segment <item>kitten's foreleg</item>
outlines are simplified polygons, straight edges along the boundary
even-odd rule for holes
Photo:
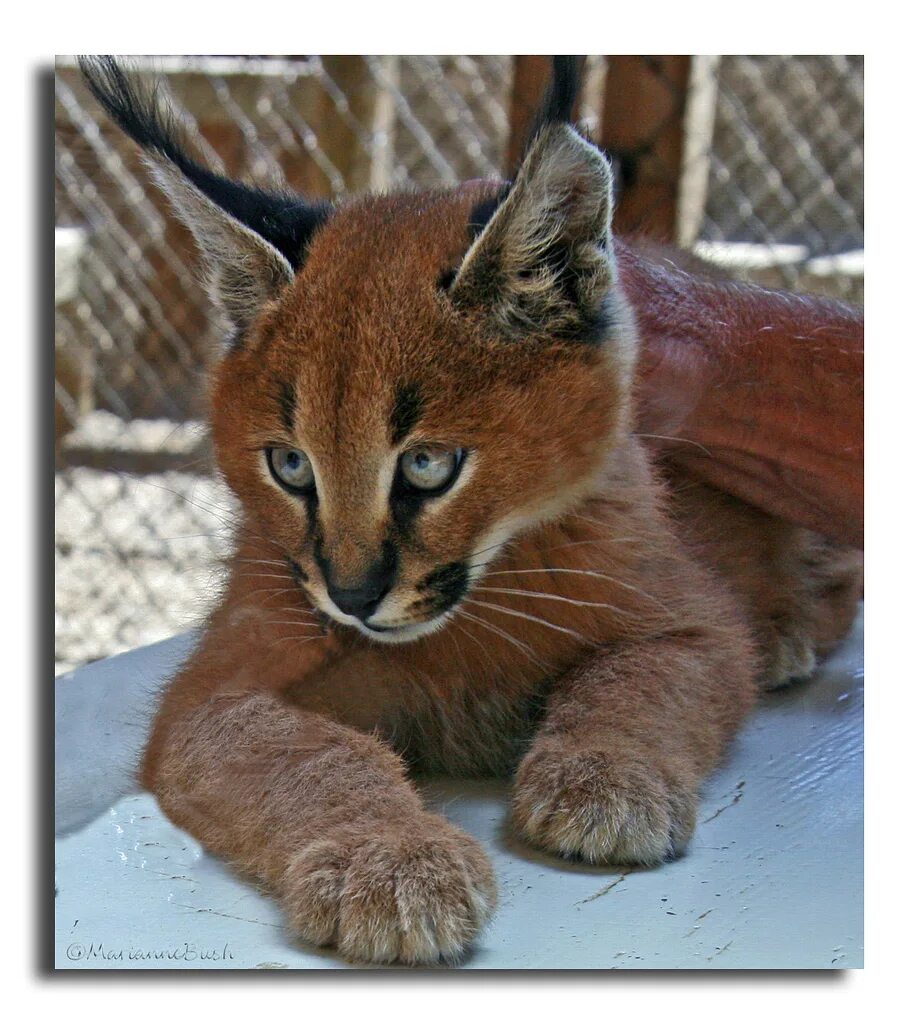
[[[604,863],[653,865],[682,853],[694,830],[699,789],[753,700],[752,659],[748,643],[741,635],[733,639],[728,635],[670,635],[622,645],[598,655],[563,678],[554,690],[544,721],[516,775],[512,815],[515,826],[532,844],[558,854]]]
[[[195,671],[194,661],[176,681],[174,698],[165,700],[145,762],[143,778],[169,817],[208,846],[274,888],[295,932],[316,944],[337,946],[345,955],[358,960],[424,962],[460,957],[490,914],[495,904],[495,883],[488,859],[475,841],[438,816],[427,813],[405,776],[401,760],[376,738],[285,703],[278,695],[262,692],[212,693],[196,705],[188,693]]]

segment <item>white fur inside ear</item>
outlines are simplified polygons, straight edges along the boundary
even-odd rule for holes
[[[613,205],[611,168],[602,153],[567,124],[554,124],[543,131],[531,147],[509,193],[464,258],[450,291],[456,301],[487,308],[499,329],[509,334],[541,329],[549,333],[576,335],[579,321],[588,324],[600,316],[600,308],[615,281],[611,231]]]
[[[565,228],[573,236],[580,233],[596,242],[605,242],[609,237],[613,206],[613,178],[608,162],[598,148],[581,136],[570,125],[557,125],[549,128],[539,137],[525,160],[519,176],[522,198],[521,206],[531,210],[537,220],[561,216],[566,222]]]
[[[168,161],[147,157],[155,180],[167,196],[180,218],[192,231],[203,258],[209,293],[236,337],[245,332],[261,309],[293,280],[294,272],[286,258],[266,240],[225,211],[201,192]]]

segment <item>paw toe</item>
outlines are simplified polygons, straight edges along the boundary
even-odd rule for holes
[[[693,832],[695,820],[695,797],[689,788],[667,783],[662,774],[643,766],[617,764],[613,756],[603,751],[586,751],[573,754],[552,754],[526,758],[518,774],[512,813],[515,826],[534,844],[565,856],[576,856],[595,863],[655,865],[682,852]]]
[[[420,963],[455,960],[461,957],[495,907],[496,889],[491,865],[478,844],[442,820],[432,817],[410,829],[380,833],[346,852],[332,843],[314,843],[295,860],[288,872],[288,907],[294,928],[313,942],[336,944],[345,956],[357,961]]]

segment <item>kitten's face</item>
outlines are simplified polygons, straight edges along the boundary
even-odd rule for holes
[[[411,640],[442,625],[486,566],[514,535],[571,507],[594,482],[624,413],[627,375],[613,346],[533,337],[512,341],[500,335],[479,311],[458,305],[444,288],[445,273],[458,265],[470,244],[469,215],[483,195],[469,190],[446,194],[376,198],[350,204],[335,214],[314,239],[303,269],[276,302],[263,311],[246,340],[218,365],[212,391],[214,438],[222,471],[244,505],[251,528],[286,558],[312,603],[329,617],[383,643]]]
[[[212,426],[220,468],[246,509],[247,529],[286,563],[315,606],[332,618],[380,641],[406,641],[438,627],[505,542],[524,529],[563,512],[585,493],[602,467],[611,438],[623,428],[633,349],[628,309],[616,290],[611,236],[612,173],[604,154],[556,116],[571,104],[557,89],[509,187],[473,185],[449,192],[370,198],[332,210],[330,205],[262,191],[218,176],[190,157],[170,114],[110,58],[82,63],[94,96],[146,153],[157,180],[197,241],[210,290],[234,337],[212,380]]]

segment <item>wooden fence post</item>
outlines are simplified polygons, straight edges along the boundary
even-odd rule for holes
[[[619,165],[617,204],[613,228],[619,233],[642,233],[664,241],[673,241],[677,234],[678,199],[684,139],[683,113],[686,99],[691,61],[689,55],[663,56],[608,56],[604,100],[598,142]]]
[[[509,115],[509,136],[506,169],[509,177],[513,173],[522,155],[532,122],[549,78],[550,70],[550,58],[546,56],[518,55],[513,58],[513,67]]]
[[[381,87],[373,77],[364,56],[322,56],[323,69],[346,97],[351,117],[362,126],[372,140],[370,153],[338,109],[335,100],[317,83],[311,83],[311,94],[305,97],[304,111],[306,122],[312,126],[317,142],[325,157],[339,172],[347,195],[371,189],[382,190],[390,181],[395,120],[393,96]],[[309,195],[334,197],[334,191],[325,173],[313,160],[309,162],[304,191]],[[394,86],[398,87],[398,57],[382,57],[380,61],[381,69]]]
[[[643,233],[668,242],[677,238],[678,200],[682,166],[684,131],[683,118],[692,58],[684,55],[659,56],[606,56],[604,88],[596,141],[618,165],[616,210],[613,227],[620,233]],[[517,165],[550,76],[551,57],[541,55],[515,56],[510,103],[510,125],[507,166],[510,175]]]

